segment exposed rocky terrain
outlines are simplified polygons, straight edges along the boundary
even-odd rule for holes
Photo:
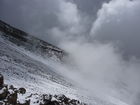
[[[26,89],[24,88],[16,88],[12,85],[8,86],[7,84],[4,84],[4,79],[3,75],[0,74],[0,105],[31,105],[29,104],[36,105],[86,105],[85,103],[81,103],[80,101],[73,99],[71,99],[62,94],[58,95],[42,94],[37,94],[39,93],[34,94],[26,95]]]

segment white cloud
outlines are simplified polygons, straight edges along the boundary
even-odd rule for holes
[[[54,36],[54,38],[61,39],[58,41],[61,41],[75,39],[80,36],[84,36],[83,34],[87,31],[86,24],[88,22],[86,16],[84,16],[82,17],[79,10],[78,11],[77,5],[71,2],[64,0],[60,0],[58,6],[59,4],[59,9],[57,14],[56,12],[56,15],[58,19],[60,25],[57,27],[55,27],[50,30],[50,34]]]
[[[70,54],[70,59],[67,61],[69,65],[64,69],[61,68],[59,71],[62,71],[62,74],[68,77],[82,86],[90,90],[91,95],[92,94],[96,93],[101,96],[104,94],[111,95],[120,99],[124,101],[129,104],[133,105],[136,100],[137,95],[140,93],[140,86],[138,82],[140,79],[139,77],[140,73],[139,68],[140,68],[139,64],[139,60],[135,59],[130,59],[129,61],[125,61],[122,56],[119,50],[114,47],[114,43],[105,44],[97,43],[90,43],[89,40],[81,38],[84,34],[82,32],[78,32],[78,36],[77,41],[74,35],[73,37],[74,30],[69,31],[71,28],[62,29],[58,27],[54,29],[55,34],[62,35],[61,39],[66,41],[61,42],[60,45],[62,48]],[[93,25],[90,35],[91,35],[90,40],[92,37],[96,40],[97,37],[102,38],[106,37],[111,39],[109,41],[118,40],[125,45],[131,48],[135,47],[139,48],[130,42],[134,39],[139,39],[137,35],[139,35],[140,31],[138,28],[140,26],[139,21],[140,17],[139,10],[140,1],[118,0],[113,0],[108,3],[103,4],[102,8],[99,10],[97,18]],[[60,22],[62,22],[63,26],[68,26],[76,28],[82,24],[80,18],[75,18],[80,20],[79,21],[67,20],[62,18],[68,18],[64,11],[63,11],[60,17],[62,16]],[[75,40],[64,39],[68,37],[67,35],[71,35]],[[79,12],[74,12],[74,17],[81,16],[79,15],[75,15]],[[76,6],[70,6],[74,8]],[[65,20],[65,22],[61,21]],[[133,51],[132,49],[129,51]]]
[[[102,7],[98,12],[97,15],[97,19],[93,24],[93,26],[91,32],[92,36],[93,35],[95,31],[95,34],[97,30],[98,32],[98,28],[100,31],[100,28],[104,27],[105,23],[106,25],[110,25],[114,23],[115,24],[117,22],[120,24],[118,25],[122,25],[122,22],[121,24],[119,23],[123,21],[121,20],[129,19],[131,18],[127,16],[131,16],[132,17],[136,14],[134,13],[139,11],[135,11],[137,7],[138,8],[139,8],[138,6],[140,5],[139,1],[135,1],[123,0],[124,1],[120,0],[113,0],[108,3],[104,3]]]
[[[57,13],[60,23],[63,25],[65,26],[63,27],[67,26],[65,27],[69,26],[67,27],[79,24],[80,20],[80,17],[78,12],[79,12],[76,5],[70,2],[67,2],[63,0],[61,0],[60,4],[59,5],[60,9],[58,15]]]
[[[120,48],[122,48],[121,52],[122,51],[124,51],[124,54],[127,55],[135,56],[139,56],[139,52],[140,52],[139,48],[139,44],[140,44],[138,39],[140,38],[140,34],[139,36],[140,31],[139,26],[140,28],[140,1],[138,0],[113,0],[108,3],[104,3],[102,7],[98,12],[96,21],[93,24],[91,31],[91,36],[96,39],[99,40],[103,41],[116,42],[120,44]]]

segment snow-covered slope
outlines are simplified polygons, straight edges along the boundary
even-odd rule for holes
[[[27,89],[27,92],[32,93],[45,94],[43,93],[58,94],[64,94],[69,97],[71,98],[78,99],[82,99],[80,100],[85,101],[88,103],[92,103],[92,105],[127,105],[112,98],[112,102],[106,102],[96,97],[92,98],[84,95],[79,94],[78,91],[67,78],[65,78],[61,75],[56,72],[55,68],[49,63],[51,59],[45,57],[46,61],[46,63],[39,62],[39,58],[45,56],[40,55],[42,56],[37,55],[37,52],[33,53],[32,46],[31,50],[27,49],[27,47],[29,47],[25,42],[23,47],[23,45],[17,46],[17,43],[13,43],[13,42],[9,40],[9,34],[6,33],[2,31],[0,33],[0,73],[4,75],[6,84],[13,85],[17,87],[23,87]],[[32,37],[28,38],[32,40]],[[54,56],[57,53],[53,53]],[[19,42],[18,42],[19,44],[21,43]],[[56,58],[54,57],[53,57],[54,59]]]
[[[43,57],[51,58],[54,57],[58,59],[56,60],[61,60],[65,54],[65,52],[61,49],[49,43],[39,39],[38,38],[28,34],[28,33],[25,32],[13,27],[6,23],[0,20],[0,31],[4,33],[0,35],[2,35],[4,39],[6,39],[15,44],[18,46],[22,47],[27,50],[34,53],[41,55]]]
[[[13,83],[17,86],[22,86],[30,88],[37,91],[39,91],[38,89],[36,90],[35,87],[39,87],[41,86],[37,84],[41,84],[45,86],[47,91],[49,91],[49,89],[47,90],[47,87],[50,87],[46,84],[48,83],[54,87],[60,87],[54,85],[62,84],[66,86],[67,86],[71,85],[61,76],[56,73],[55,73],[53,69],[47,65],[45,65],[35,60],[21,52],[20,49],[13,47],[5,42],[6,41],[1,38],[0,39],[0,71],[4,76],[7,83],[13,84]],[[35,86],[31,86],[35,84],[37,85]],[[63,88],[62,86],[61,89]],[[59,88],[58,91],[60,90]],[[40,91],[42,91],[41,89]],[[15,83],[16,82],[18,83]]]

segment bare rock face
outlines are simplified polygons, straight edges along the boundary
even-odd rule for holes
[[[0,74],[0,87],[2,87],[4,83],[4,78],[2,74]]]
[[[4,78],[2,74],[0,74],[0,100],[2,100],[6,98],[8,94],[8,89],[7,85],[4,85]]]

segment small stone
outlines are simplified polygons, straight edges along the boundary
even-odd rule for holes
[[[77,105],[81,103],[77,100],[73,99],[71,101],[70,99],[70,103],[73,105]]]
[[[13,85],[10,85],[9,88],[10,89],[14,90],[15,89]]]

